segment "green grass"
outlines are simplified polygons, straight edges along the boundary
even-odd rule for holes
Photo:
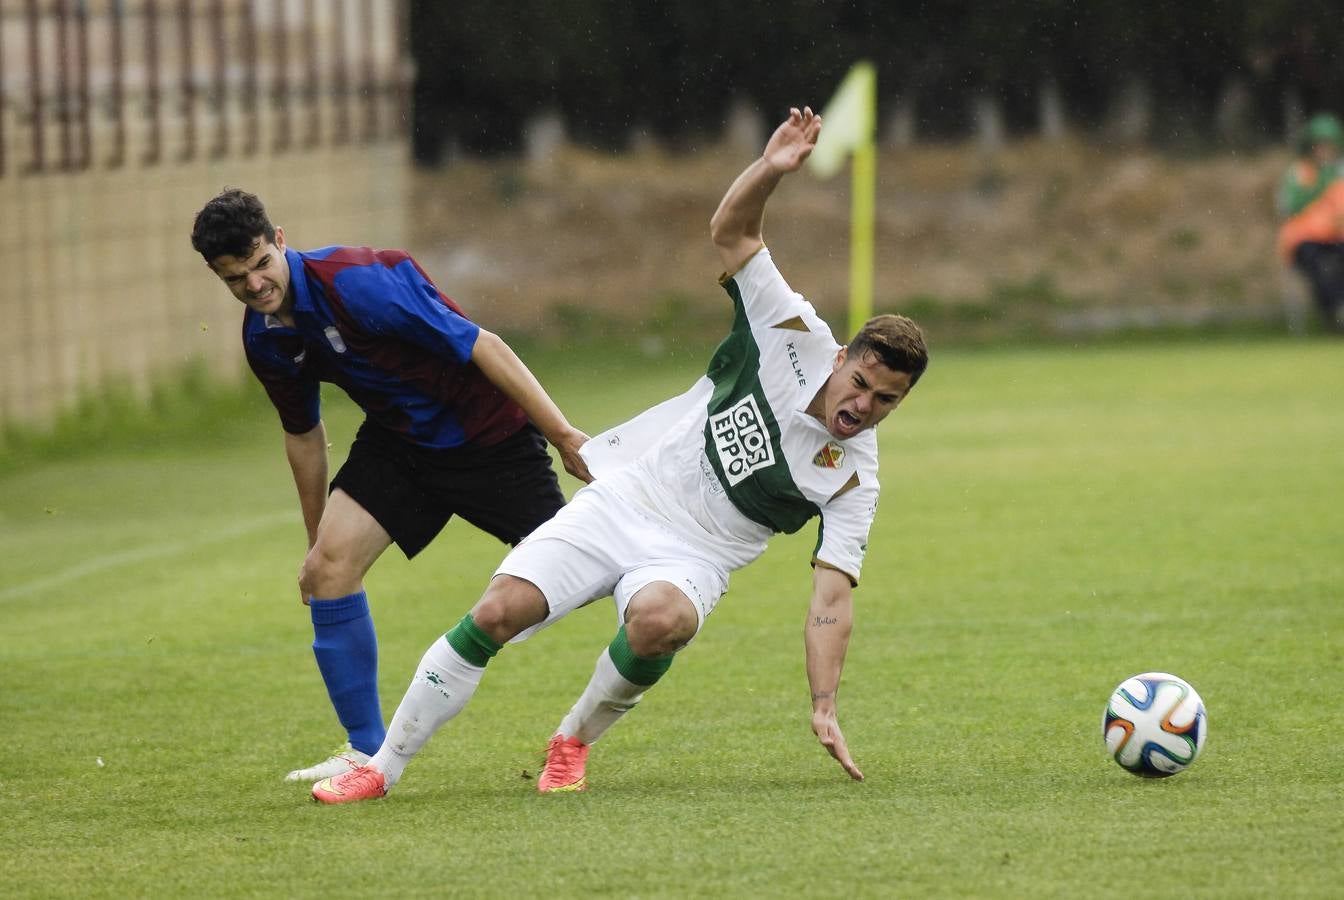
[[[247,406],[216,443],[158,441],[151,451],[125,443],[0,475],[0,714],[8,741],[0,771],[0,809],[9,848],[0,865],[7,896],[593,896],[1335,896],[1344,877],[1340,690],[1343,686],[1344,376],[1338,342],[1226,342],[940,352],[922,386],[882,430],[884,491],[867,564],[841,700],[841,722],[867,782],[850,783],[810,736],[801,643],[812,529],[775,541],[764,560],[739,573],[707,628],[643,705],[595,749],[588,795],[540,798],[532,791],[540,746],[579,691],[615,626],[610,604],[597,604],[497,657],[471,707],[432,742],[386,801],[322,808],[278,777],[339,740],[308,646],[311,630],[293,584],[303,538],[274,418]],[[476,597],[504,548],[456,522],[414,565],[391,552],[368,578],[381,638],[383,698],[389,715],[422,652]],[[1189,772],[1157,783],[1131,777],[1104,757],[1099,722],[1108,692],[1126,676],[1155,668],[1177,672],[1200,690],[1211,717],[1206,752]],[[550,357],[537,368],[576,422],[594,431],[689,383],[696,367],[587,357],[563,367]],[[329,397],[335,461],[342,459],[357,419]]]
[[[264,393],[253,383],[228,385],[211,377],[203,366],[192,365],[158,379],[142,399],[127,383],[113,382],[98,391],[85,394],[47,426],[10,425],[0,428],[0,477],[35,465],[108,453],[151,453],[160,447],[178,455],[188,446],[207,446],[246,439],[245,432],[259,414],[271,415]]]

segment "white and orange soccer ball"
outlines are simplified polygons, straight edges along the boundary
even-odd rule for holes
[[[1121,683],[1112,694],[1103,716],[1103,735],[1108,751],[1117,764],[1135,775],[1151,778],[1169,777],[1189,767],[1201,752],[1207,735],[1207,715],[1200,696],[1189,683],[1174,675],[1162,672],[1152,672],[1134,676]]]

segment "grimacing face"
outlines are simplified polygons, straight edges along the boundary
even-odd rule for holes
[[[262,235],[255,240],[251,254],[244,259],[225,254],[211,261],[209,265],[238,300],[260,313],[286,317],[292,307],[292,300],[289,295],[290,273],[285,253],[283,230],[277,226],[274,243],[268,242]]]
[[[851,438],[867,428],[875,427],[900,404],[911,388],[910,373],[895,371],[884,365],[875,353],[865,352],[851,356],[843,346],[837,353],[832,373],[809,407],[808,412],[820,419],[832,436],[841,440]]]

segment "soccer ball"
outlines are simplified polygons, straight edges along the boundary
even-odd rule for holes
[[[1119,685],[1111,696],[1103,717],[1103,735],[1108,751],[1117,764],[1135,775],[1151,778],[1163,778],[1179,773],[1192,764],[1202,749],[1207,735],[1207,717],[1202,700],[1192,686],[1177,676],[1160,671],[1133,676]]]

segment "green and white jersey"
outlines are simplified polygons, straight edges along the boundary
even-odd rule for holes
[[[841,570],[857,584],[878,497],[876,434],[871,428],[841,442],[805,410],[830,375],[839,345],[809,302],[789,288],[763,246],[738,273],[722,281],[736,308],[733,329],[713,354],[707,373],[690,391],[590,440],[582,452],[598,481],[650,512],[698,549],[711,553],[732,570],[758,557],[773,532],[794,533],[815,515],[821,519],[813,561]]]

